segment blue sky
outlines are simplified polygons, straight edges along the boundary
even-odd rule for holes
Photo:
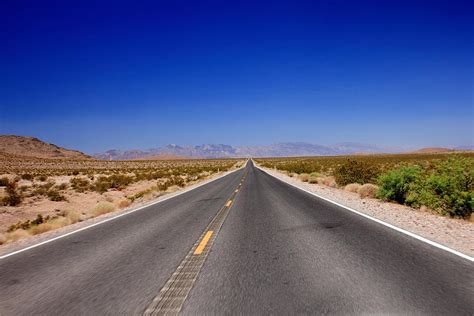
[[[222,143],[236,145],[257,145],[288,141],[302,141],[325,144],[349,141],[387,145],[422,146],[444,146],[471,145],[474,141],[473,68],[474,9],[471,1],[327,1],[289,2],[195,1],[90,1],[1,1],[0,16],[2,50],[0,54],[0,134],[32,135],[59,145],[91,153],[113,148],[147,148],[172,143],[183,144]]]

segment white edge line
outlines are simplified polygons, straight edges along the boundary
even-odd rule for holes
[[[224,174],[209,181],[204,183],[199,184],[192,188],[179,192],[174,195],[166,197],[160,200],[153,202],[147,204],[130,210],[112,217],[111,217],[78,229],[55,237],[30,246],[26,247],[4,255],[0,256],[0,260],[1,260],[14,255],[37,247],[71,235],[93,227],[108,222],[135,212],[151,206],[165,201],[176,197],[180,195],[191,191],[200,187],[211,183],[233,173],[245,168],[247,162],[245,162],[243,166],[228,173]]]
[[[283,182],[310,194],[343,208],[355,213],[366,218],[381,224],[402,233],[421,241],[429,244],[433,246],[446,251],[463,258],[468,260],[472,262],[474,261],[474,257],[465,254],[438,243],[416,234],[398,227],[366,214],[334,201],[303,188],[302,188],[283,179],[277,177],[271,174],[259,166],[258,166],[252,161],[255,167],[269,175]]]

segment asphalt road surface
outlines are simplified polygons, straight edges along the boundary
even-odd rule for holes
[[[143,314],[178,269],[187,255],[192,257],[196,245],[204,245],[206,259],[185,300],[178,308],[184,314],[364,314],[373,313],[459,315],[474,315],[474,268],[473,263],[398,232],[286,184],[257,169],[249,162],[247,167],[208,184],[173,198],[108,222],[0,260],[0,315],[98,315]],[[222,227],[215,232],[207,246],[202,237],[209,224],[227,205]]]

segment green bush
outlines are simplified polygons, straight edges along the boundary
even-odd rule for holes
[[[407,202],[409,204],[413,202],[413,198],[409,196],[411,191],[419,180],[422,170],[420,166],[402,166],[379,176],[378,181],[379,189],[376,195],[379,198],[390,201],[394,201],[403,204]]]
[[[460,157],[453,157],[445,161],[440,162],[434,166],[434,170],[417,185],[414,191],[415,200],[418,205],[425,205],[442,213],[455,217],[470,217],[474,204],[474,160]]]
[[[351,183],[357,183],[361,184],[374,182],[378,174],[378,169],[374,166],[362,161],[354,160],[350,159],[342,164],[336,167],[333,173],[336,183],[340,186],[344,186]]]
[[[376,197],[386,200],[395,201],[399,203],[418,207],[424,205],[444,215],[467,218],[472,214],[472,210],[474,206],[474,160],[472,159],[454,156],[444,161],[435,162],[431,167],[424,169],[418,166],[402,167],[390,171],[384,174],[379,177],[379,190]]]

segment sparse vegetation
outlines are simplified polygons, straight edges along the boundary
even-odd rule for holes
[[[335,167],[333,174],[335,178],[336,183],[340,186],[344,186],[353,183],[357,183],[361,184],[373,182],[376,178],[378,171],[375,167],[366,162],[352,159],[348,159],[347,161],[342,164]]]
[[[88,179],[76,177],[77,178],[71,178],[70,180],[70,184],[71,186],[76,192],[81,193],[85,192],[89,190],[90,190],[90,183]]]
[[[208,177],[220,171],[225,171],[242,164],[244,160],[230,159],[152,161],[102,161],[90,159],[83,160],[49,159],[16,156],[12,157],[4,153],[0,153],[0,206],[14,216],[6,218],[1,224],[4,235],[0,235],[0,243],[13,241],[23,237],[33,235],[74,223],[81,219],[86,219],[129,206],[138,199],[142,201],[156,197],[173,188],[178,188]],[[57,209],[65,206],[69,209],[79,209],[83,212],[63,211]],[[11,218],[16,219],[15,223]]]
[[[318,176],[310,175],[307,181],[324,185],[344,187],[347,191],[356,192],[362,197],[375,197],[385,200],[416,207],[428,208],[441,214],[455,217],[470,218],[474,204],[474,153],[464,152],[462,153],[413,154],[378,155],[356,156],[320,157],[307,157],[256,159],[259,164],[265,167],[284,171],[290,176],[297,174],[301,180],[306,180],[307,172],[317,172]]]
[[[65,201],[66,199],[58,190],[54,189],[50,189],[47,193],[47,197],[52,201]]]

